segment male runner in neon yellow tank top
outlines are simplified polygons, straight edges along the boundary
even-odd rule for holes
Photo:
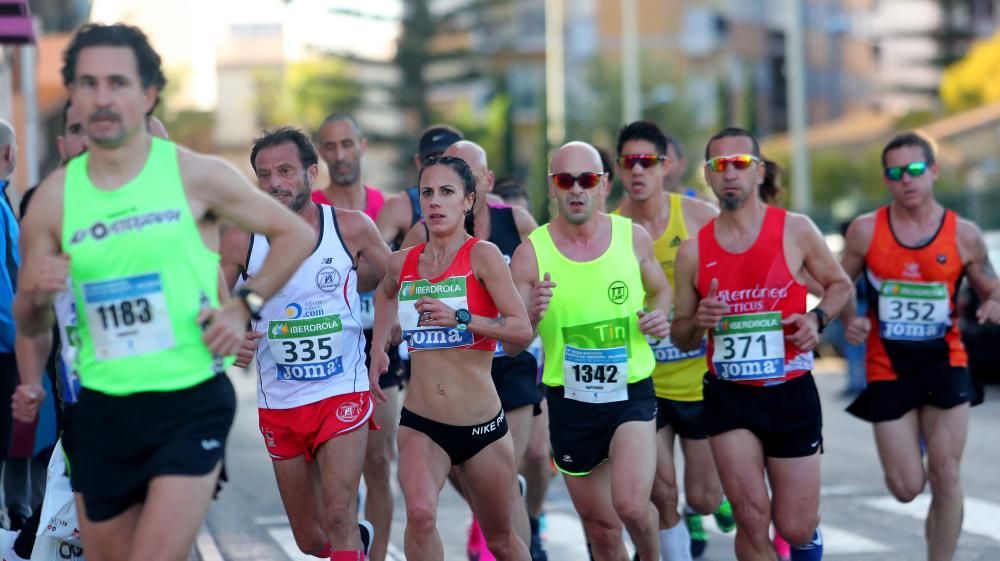
[[[731,530],[734,526],[728,503],[723,503],[721,487],[702,422],[702,379],[705,372],[704,346],[690,353],[680,352],[668,339],[660,340],[650,339],[657,363],[652,377],[657,398],[657,477],[654,483],[653,499],[660,514],[661,549],[689,548],[686,537],[690,533],[690,555],[700,557],[707,543],[707,537],[701,524],[701,515],[716,512],[722,528]],[[668,158],[668,137],[652,122],[638,121],[625,126],[620,132],[617,145],[617,163],[626,196],[616,213],[629,218],[646,230],[654,241],[654,252],[672,287],[674,280],[674,261],[680,244],[718,214],[718,210],[704,202],[660,189],[664,177],[674,162]],[[684,479],[687,531],[678,524],[678,487],[673,459],[674,437],[679,437],[685,460]],[[665,559],[685,559],[688,554],[679,550]]]
[[[89,520],[81,526],[89,558],[180,561],[187,559],[219,478],[225,443],[235,410],[235,396],[219,359],[239,349],[247,320],[263,301],[284,284],[312,247],[309,226],[253,187],[232,166],[148,136],[144,118],[154,107],[165,81],[158,56],[139,29],[123,25],[90,24],[80,29],[67,50],[62,74],[74,105],[84,112],[89,151],[53,173],[37,188],[36,199],[23,223],[21,285],[14,309],[20,333],[31,337],[52,328],[52,300],[71,276],[78,314],[80,345],[77,366],[83,388],[65,444],[73,449],[72,485],[83,494],[80,509]],[[268,235],[274,251],[248,291],[219,307],[219,220]]]
[[[650,378],[655,362],[645,336],[668,337],[664,323],[671,307],[671,289],[653,253],[653,244],[644,230],[626,219],[594,211],[597,203],[606,194],[607,183],[598,152],[589,144],[574,141],[560,148],[551,159],[549,188],[560,212],[548,225],[538,228],[516,249],[511,265],[512,274],[545,350],[544,382],[548,388],[550,435],[555,463],[562,473],[596,559],[622,559],[626,554],[622,537],[623,522],[643,560],[660,559],[654,508],[649,499],[655,472],[655,396]],[[524,349],[507,347],[508,355]]]

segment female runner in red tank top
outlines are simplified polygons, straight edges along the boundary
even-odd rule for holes
[[[381,374],[388,366],[387,346],[397,318],[411,353],[411,379],[401,413],[399,435],[399,477],[407,512],[404,546],[407,559],[444,560],[443,546],[435,524],[439,494],[452,466],[457,466],[490,550],[498,560],[529,561],[528,547],[514,533],[512,513],[518,494],[513,444],[491,375],[491,365],[497,340],[519,346],[530,344],[532,332],[524,306],[514,286],[508,266],[496,246],[473,237],[471,209],[475,200],[475,179],[464,160],[446,156],[429,161],[421,171],[419,193],[430,241],[393,254],[377,297],[372,355],[372,371]]]

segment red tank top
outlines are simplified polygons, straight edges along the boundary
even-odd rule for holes
[[[788,268],[783,249],[784,230],[787,212],[783,209],[768,206],[758,238],[746,252],[735,254],[723,249],[716,241],[714,219],[698,232],[699,259],[697,289],[702,296],[708,294],[711,280],[718,279],[718,297],[729,305],[729,312],[709,334],[707,352],[708,370],[721,379],[758,386],[771,385],[789,380],[809,372],[813,365],[813,353],[802,351],[786,340],[785,335],[793,332],[793,326],[781,326],[781,320],[791,315],[805,313],[807,286],[797,282]]]
[[[907,247],[898,242],[892,230],[889,206],[877,209],[872,240],[864,259],[869,288],[869,317],[872,323],[866,358],[866,373],[869,381],[894,380],[901,376],[945,372],[954,367],[967,367],[968,360],[958,326],[955,298],[964,270],[957,242],[957,215],[946,210],[940,226],[933,239],[921,247]]]
[[[457,348],[495,352],[497,340],[476,335],[471,329],[461,330],[453,328],[417,327],[419,316],[414,306],[420,298],[429,297],[440,299],[453,309],[466,308],[473,314],[488,317],[497,317],[498,310],[487,290],[480,284],[472,270],[471,251],[479,239],[474,237],[467,240],[457,252],[454,260],[444,273],[433,279],[424,279],[418,272],[419,258],[425,248],[426,242],[408,249],[401,271],[398,297],[400,326],[410,351]]]
[[[364,186],[366,197],[366,203],[363,212],[369,216],[372,220],[376,220],[379,213],[384,204],[385,200],[384,196],[380,190],[368,186]],[[317,190],[312,192],[311,200],[317,204],[333,205],[322,190]]]

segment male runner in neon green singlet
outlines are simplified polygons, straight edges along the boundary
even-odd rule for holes
[[[218,359],[238,350],[248,318],[288,279],[311,249],[312,235],[307,225],[252,186],[234,168],[217,159],[200,155],[147,134],[145,117],[155,106],[165,81],[158,56],[139,29],[130,26],[93,24],[81,28],[66,51],[63,77],[74,106],[83,111],[90,151],[49,176],[37,190],[36,199],[23,223],[21,289],[14,308],[19,331],[31,337],[52,328],[52,300],[70,278],[78,312],[81,345],[77,365],[83,388],[66,445],[73,448],[73,485],[81,492],[87,518],[81,528],[89,557],[97,559],[181,561],[187,559],[217,483],[226,439],[235,411],[235,396]],[[218,296],[220,219],[268,236],[275,251],[244,293],[220,306]]]

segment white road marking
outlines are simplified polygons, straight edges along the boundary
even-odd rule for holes
[[[197,551],[198,557],[201,561],[225,561],[214,538],[209,531],[206,525],[203,524],[196,538],[195,547]]]
[[[286,515],[282,514],[283,515],[262,516],[254,517],[253,521],[257,525],[269,526],[278,525],[288,525],[288,519]]]
[[[979,535],[1000,542],[1000,505],[995,503],[974,498],[965,498],[964,505],[963,532]],[[892,497],[885,497],[875,498],[864,501],[867,505],[880,510],[917,519],[922,521],[926,518],[931,498],[929,492],[919,496],[913,501],[909,503],[900,503]]]

